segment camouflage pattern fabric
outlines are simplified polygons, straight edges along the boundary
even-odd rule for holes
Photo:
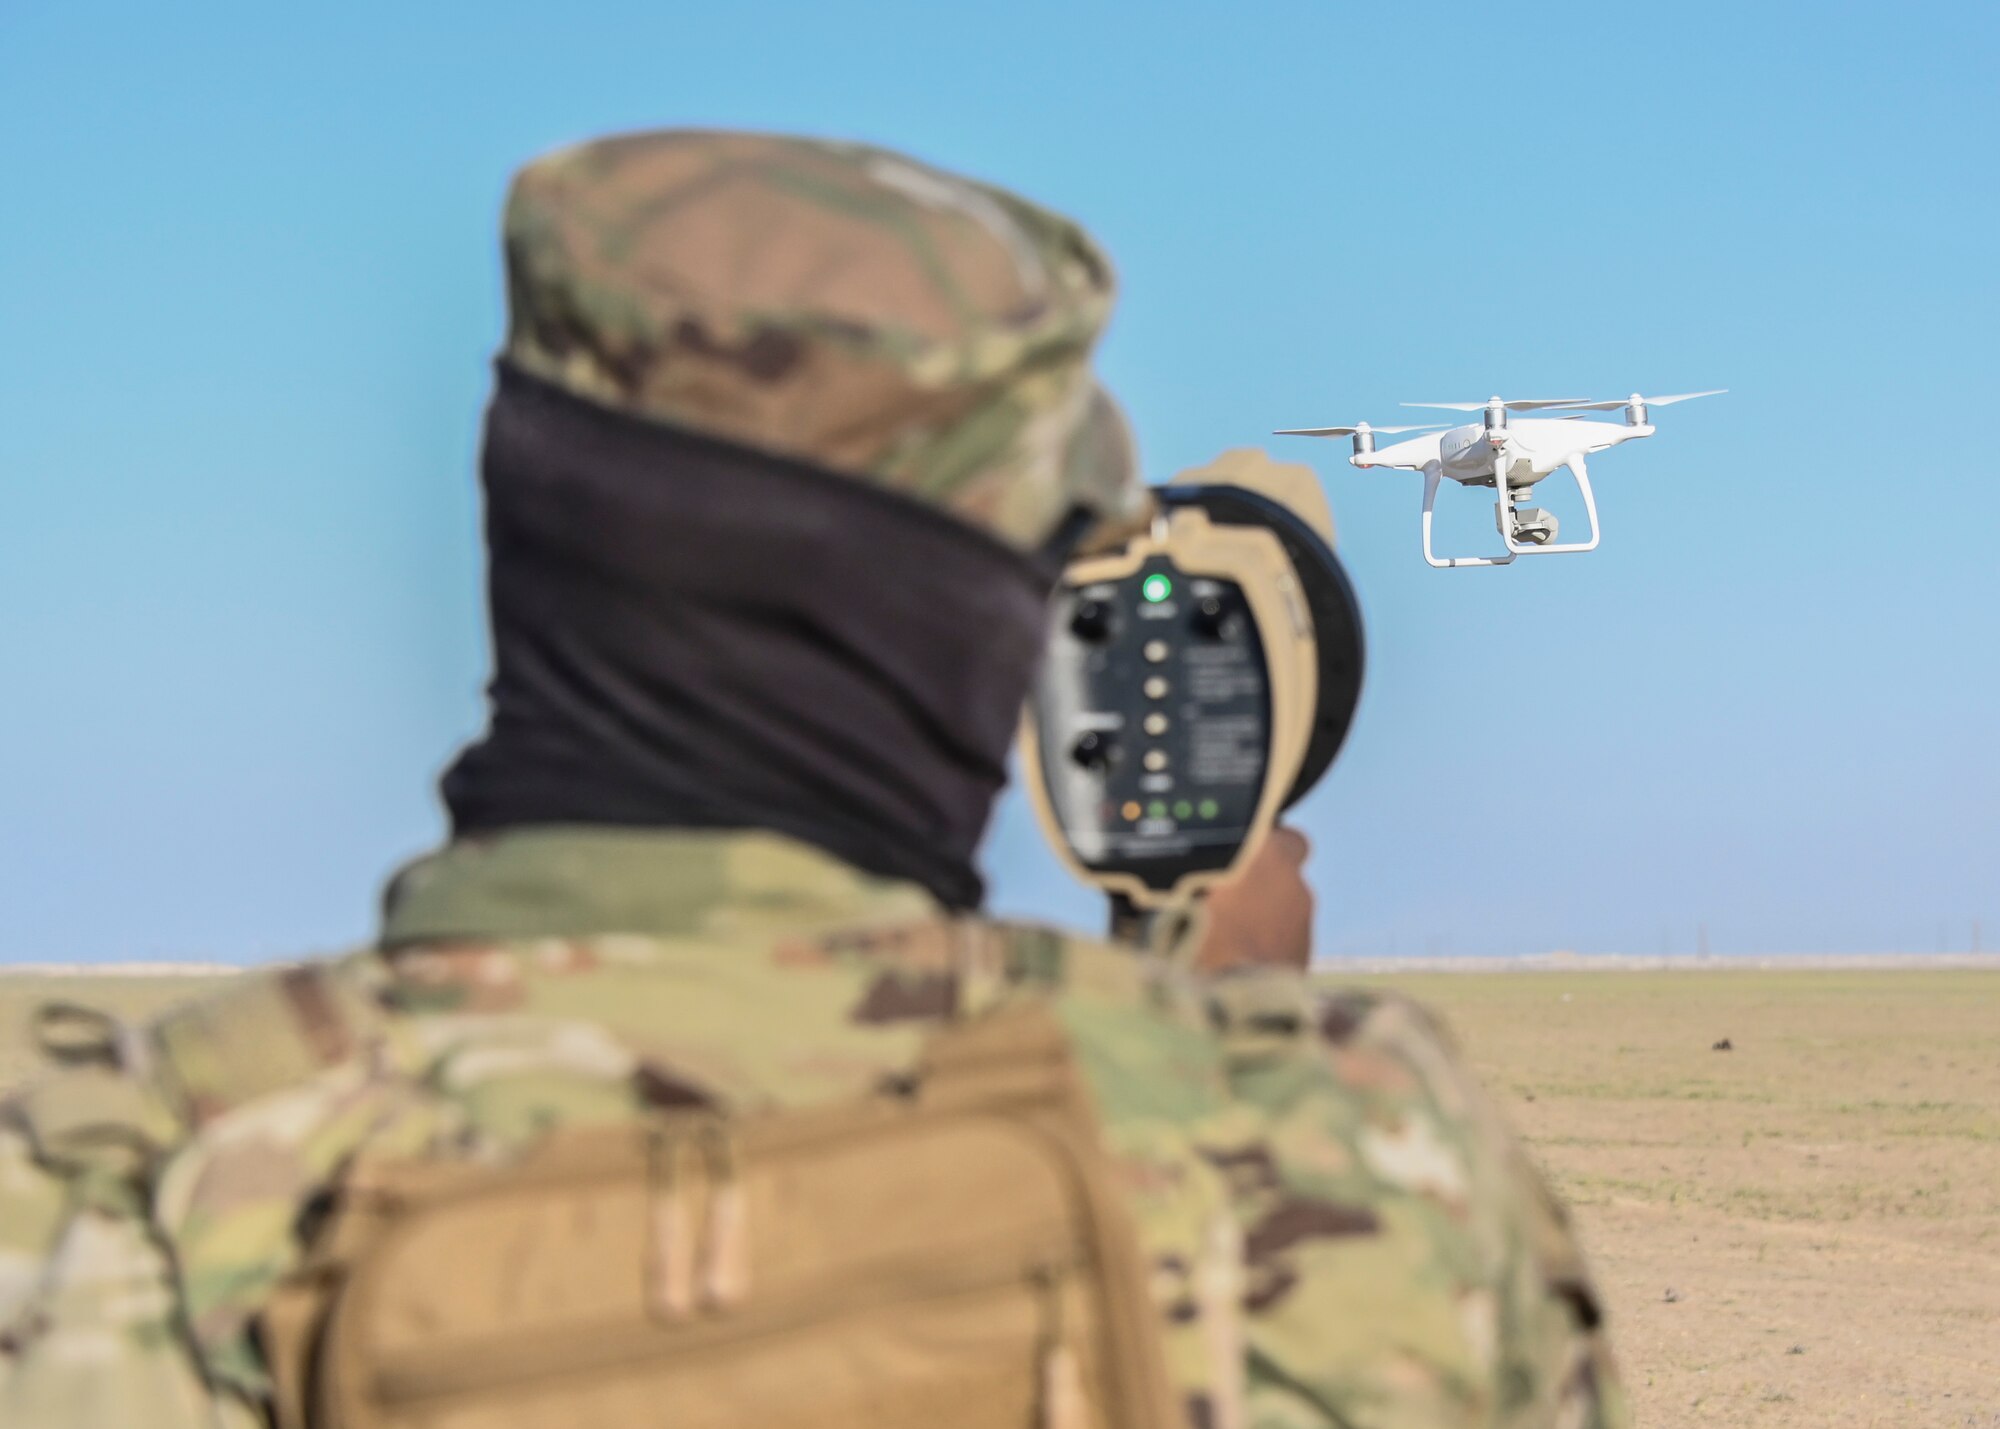
[[[268,1380],[253,1331],[260,1304],[297,1260],[323,1193],[356,1154],[506,1159],[552,1127],[633,1119],[694,1102],[741,1110],[847,1097],[907,1070],[933,1027],[1026,997],[1052,999],[1073,1036],[1155,1269],[1154,1296],[1191,1426],[1612,1426],[1626,1421],[1589,1281],[1562,1214],[1432,1018],[1390,994],[1315,994],[1297,974],[1270,969],[1205,980],[1164,959],[1044,931],[940,919],[920,891],[863,877],[813,851],[769,835],[527,831],[446,849],[398,881],[382,952],[246,977],[135,1037],[114,1037],[0,1104],[0,1424],[230,1427],[261,1422]]]
[[[930,503],[1019,547],[1034,550],[1075,507],[1122,519],[1137,503],[1136,467],[1121,416],[1090,375],[1089,357],[1115,296],[1110,262],[1077,224],[1008,193],[885,150],[857,144],[737,133],[666,131],[603,139],[542,158],[518,174],[505,212],[509,361],[582,397],[619,410],[816,463]]]

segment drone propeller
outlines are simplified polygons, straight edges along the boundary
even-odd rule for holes
[[[1629,398],[1598,401],[1578,401],[1566,405],[1585,411],[1609,411],[1633,405],[1648,407],[1668,405],[1705,396],[1725,394],[1728,389],[1711,389],[1703,391],[1653,397],[1634,394]]]
[[[1376,450],[1376,437],[1403,433],[1441,430],[1449,424],[1442,423],[1375,427],[1364,422],[1352,425],[1297,429],[1279,429],[1274,435],[1297,435],[1319,437],[1351,437],[1353,444],[1353,462],[1366,465],[1361,459]]]
[[[1362,432],[1370,432],[1381,435],[1444,429],[1449,424],[1441,423],[1415,425],[1373,426],[1363,423],[1353,426],[1339,426],[1299,429],[1278,429],[1272,434],[1324,437],[1352,436]]]
[[[1404,402],[1400,406],[1470,412],[1482,411],[1497,406],[1512,411],[1524,411],[1582,406],[1589,399],[1518,399],[1504,400],[1496,397],[1483,402],[1457,403],[1426,403]]]

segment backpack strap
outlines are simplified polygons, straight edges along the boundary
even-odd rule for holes
[[[917,1094],[932,1106],[993,1106],[1015,1100],[1043,1102],[1047,1109],[1040,1118],[1041,1132],[1065,1143],[1090,1224],[1091,1252],[1102,1295],[1098,1305],[1121,1392],[1113,1423],[1163,1427],[1183,1421],[1166,1365],[1160,1327],[1150,1291],[1150,1267],[1105,1141],[1097,1112],[1076,1065],[1072,1038],[1046,1000],[1033,999],[946,1027],[928,1041],[922,1055]],[[1054,935],[1043,929],[1004,927],[997,931],[1034,957],[1052,956]],[[1081,1410],[1049,1412],[1068,1391],[1052,1384],[1045,1402],[1045,1423],[1084,1423]]]

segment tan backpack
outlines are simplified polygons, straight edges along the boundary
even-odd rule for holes
[[[935,1038],[910,1086],[857,1103],[738,1116],[676,1111],[641,1124],[555,1133],[522,1161],[501,1169],[435,1162],[356,1168],[309,1258],[268,1309],[262,1327],[284,1429],[639,1429],[762,1429],[798,1425],[866,1429],[1161,1429],[1182,1419],[1168,1384],[1143,1262],[1058,1022],[1041,1007],[1016,1007],[953,1026]]]

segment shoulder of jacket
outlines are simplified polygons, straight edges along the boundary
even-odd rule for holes
[[[74,1001],[43,1004],[31,1017],[31,1030],[47,1065],[0,1101],[0,1119],[43,1165],[62,1174],[94,1169],[129,1176],[147,1170],[216,1115],[308,1078],[361,1052],[381,1018],[370,989],[372,960],[365,956],[248,972],[144,1025],[133,1024]]]
[[[1383,1051],[1402,1050],[1422,1060],[1460,1055],[1457,1043],[1445,1020],[1427,1005],[1391,988],[1336,985],[1303,970],[1251,967],[1199,978],[1200,997],[1212,1028],[1239,1051],[1280,1054],[1292,1050],[1318,1051],[1361,1045]]]
[[[867,920],[787,936],[777,941],[773,959],[775,966],[817,966],[832,962],[854,963],[871,974],[904,980],[925,979],[937,990],[939,1013],[975,1011],[1021,992],[1136,992],[1147,979],[1137,951],[1042,924],[977,915],[939,915]]]
[[[0,1100],[0,1133],[10,1144],[11,1158],[36,1163],[44,1174],[67,1180],[85,1177],[100,1185],[138,1184],[185,1135],[187,1124],[170,1098],[163,1094],[145,1030],[87,1004],[55,999],[34,1008],[28,1019],[28,1033],[44,1063]]]
[[[159,1083],[194,1128],[227,1111],[303,1081],[366,1052],[384,1018],[378,994],[381,977],[379,960],[374,953],[358,953],[334,959],[250,972],[213,994],[167,1013],[151,1026],[147,1040]]]
[[[53,1247],[72,1200],[65,1177],[40,1156],[31,1127],[22,1113],[20,1096],[16,1092],[0,1102],[0,1333],[15,1321],[37,1291],[42,1277],[41,1265]]]
[[[1003,949],[1010,982],[1017,987],[1040,988],[1061,996],[1091,1001],[1143,1003],[1155,1007],[1184,1004],[1193,985],[1179,959],[1106,938],[1030,922],[984,919],[985,935]]]

